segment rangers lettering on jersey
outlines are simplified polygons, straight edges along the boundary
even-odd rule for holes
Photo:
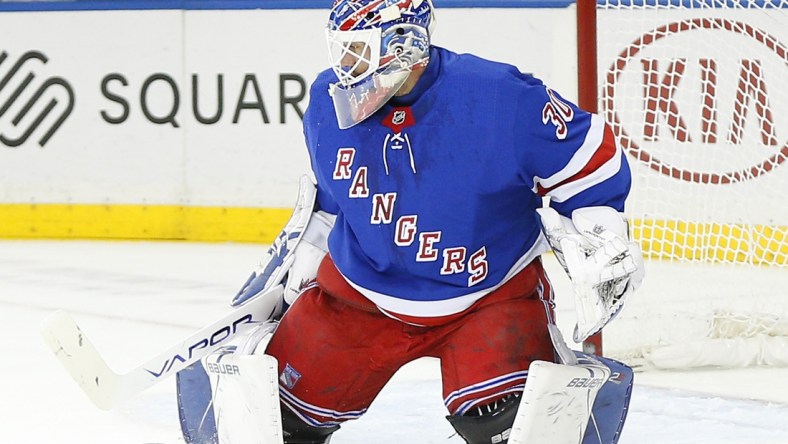
[[[564,216],[590,203],[622,209],[631,178],[625,158],[610,129],[601,118],[581,110],[531,76],[521,73],[514,67],[433,47],[425,70],[411,93],[395,97],[364,121],[342,131],[338,127],[334,105],[326,90],[338,80],[331,69],[321,73],[310,91],[310,103],[304,116],[305,136],[318,187],[317,200],[321,209],[338,215],[328,242],[330,255],[341,274],[357,290],[387,312],[419,317],[444,316],[462,311],[519,272],[549,248],[542,235],[535,210],[542,206],[542,195],[550,198],[552,207]]]
[[[404,247],[410,246],[418,236],[418,249],[415,258],[415,262],[433,262],[439,260],[440,250],[436,245],[441,241],[442,231],[418,232],[418,215],[402,215],[397,220],[393,241],[395,245]],[[367,182],[368,166],[359,166],[354,173],[353,162],[356,152],[356,148],[342,148],[337,151],[337,162],[333,176],[335,180],[345,180],[353,176],[348,192],[348,198],[362,198],[369,197],[370,191]],[[370,200],[371,208],[370,225],[391,224],[393,220],[398,193],[394,192],[373,194]],[[464,273],[466,269],[466,247],[448,247],[443,250],[443,264],[440,270],[441,275]],[[475,262],[468,266],[471,274],[468,280],[468,286],[473,286],[484,280],[487,275],[486,255],[477,253],[473,257]]]
[[[353,163],[355,155],[355,148],[343,148],[337,151],[336,164],[334,171],[333,176],[334,180],[347,179],[351,178],[351,170],[350,168]]]
[[[383,223],[388,224],[392,222],[395,201],[397,197],[397,193],[378,194],[374,194],[372,198],[372,207],[370,223],[373,224],[379,224]]]
[[[416,238],[418,215],[404,215],[397,220],[396,229],[395,244],[398,246],[410,246]]]
[[[367,178],[367,174],[368,170],[367,167],[360,167],[356,172],[349,190],[348,196],[352,198],[365,198],[369,196],[369,190]]]

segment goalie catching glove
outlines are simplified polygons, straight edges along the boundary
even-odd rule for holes
[[[644,264],[641,251],[637,244],[629,240],[627,220],[623,215],[611,207],[598,206],[582,208],[573,211],[571,219],[561,215],[551,208],[538,209],[544,233],[556,256],[570,278],[574,289],[577,320],[573,336],[574,342],[581,342],[599,331],[618,314],[627,298],[642,282],[644,275]]]

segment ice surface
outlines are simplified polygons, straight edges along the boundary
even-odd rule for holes
[[[96,409],[60,366],[38,335],[39,322],[58,307],[69,310],[113,368],[123,372],[225,313],[228,302],[259,259],[263,245],[150,242],[1,241],[0,246],[0,338],[4,352],[0,372],[3,397],[0,407],[0,444],[76,443],[85,444],[145,444],[182,442],[175,404],[174,379],[167,380],[111,412]],[[752,369],[638,373],[629,416],[620,444],[788,444],[788,369]],[[337,444],[386,443],[462,443],[444,418],[437,362],[425,358],[405,366],[380,395],[364,418],[343,427],[332,441]],[[559,299],[559,318],[569,315]]]

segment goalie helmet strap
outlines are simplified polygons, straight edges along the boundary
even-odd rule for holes
[[[480,408],[480,412],[473,411],[466,415],[447,416],[447,419],[460,436],[469,444],[480,444],[499,443],[506,444],[520,403],[520,394],[515,394]]]
[[[282,423],[285,444],[328,444],[333,433],[341,427],[338,425],[327,427],[315,427],[306,423],[288,409],[285,405],[281,405]]]

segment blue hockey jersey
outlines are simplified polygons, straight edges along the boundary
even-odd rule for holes
[[[366,120],[346,130],[339,130],[328,86],[338,80],[330,69],[320,74],[311,87],[311,99],[304,117],[305,136],[318,188],[318,204],[322,210],[338,215],[328,241],[331,257],[348,283],[385,311],[420,317],[444,316],[460,312],[519,272],[549,247],[540,231],[536,209],[542,206],[542,196],[550,196],[552,208],[567,216],[574,208],[604,204],[622,211],[631,181],[626,158],[602,118],[579,109],[534,77],[522,73],[513,66],[433,47],[428,67],[411,93],[394,98]]]

